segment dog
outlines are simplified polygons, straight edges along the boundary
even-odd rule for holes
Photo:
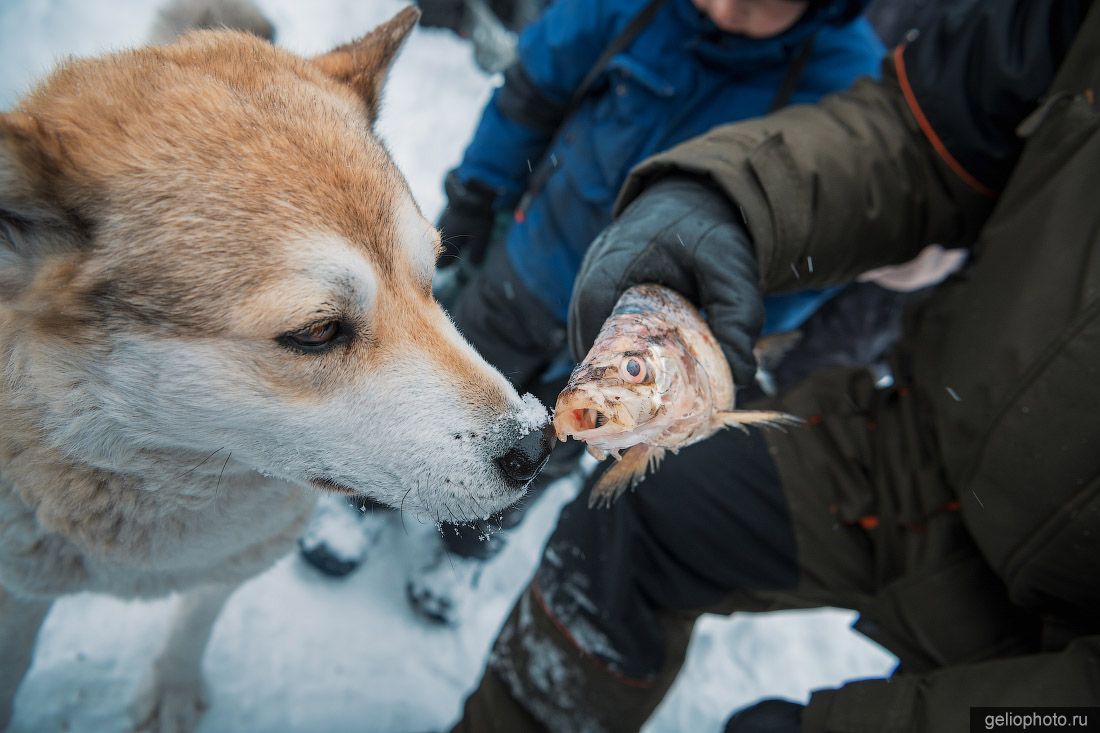
[[[419,16],[410,6],[359,40],[307,60],[240,31],[197,31],[173,43],[64,63],[0,119],[0,611],[0,729],[9,721],[15,692],[33,656],[34,638],[54,598],[83,590],[139,598],[184,591],[167,643],[133,709],[135,724],[153,731],[191,731],[202,711],[201,657],[218,612],[235,587],[288,552],[322,491],[364,496],[449,522],[484,517],[519,498],[550,452],[545,410],[531,396],[522,397],[466,343],[430,293],[440,241],[373,129],[387,70]]]

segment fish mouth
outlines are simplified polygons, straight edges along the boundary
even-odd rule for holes
[[[595,408],[583,408],[574,410],[575,423],[580,430],[586,430],[595,429],[601,427],[610,420],[609,416]],[[580,413],[579,417],[576,413]]]
[[[555,432],[558,440],[565,441],[569,436],[578,437],[580,433],[585,433],[599,429],[611,421],[611,416],[593,407],[575,408],[567,410],[560,418],[556,417],[554,421],[555,425]]]

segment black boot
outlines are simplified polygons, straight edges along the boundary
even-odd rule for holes
[[[345,499],[333,496],[326,496],[321,499],[309,525],[298,540],[299,553],[306,563],[324,575],[335,578],[347,576],[356,570],[364,560],[367,550],[377,539],[379,534],[387,523],[392,510],[386,506],[365,498]]]

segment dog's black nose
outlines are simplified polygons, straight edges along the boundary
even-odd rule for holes
[[[541,430],[533,431],[524,436],[503,455],[495,459],[496,463],[507,477],[515,482],[526,483],[535,477],[547,461],[554,441],[554,434],[551,424]]]

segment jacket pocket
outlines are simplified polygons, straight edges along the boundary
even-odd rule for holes
[[[854,626],[860,632],[890,649],[899,659],[901,671],[918,673],[949,665],[969,663],[1002,656],[1031,652],[1037,650],[1039,625],[1036,618],[1009,602],[1005,587],[975,550],[969,547],[932,568],[905,575],[884,587],[866,604],[860,608],[861,615]]]
[[[1015,599],[1027,605],[1041,608],[1057,616],[1076,622],[1088,621],[1092,629],[1100,632],[1100,622],[1096,609],[1100,607],[1100,527],[1100,477],[1097,477],[1057,513],[1045,522],[1009,559],[1006,570]]]
[[[648,105],[653,99],[670,98],[676,94],[676,87],[660,74],[627,55],[621,54],[612,58],[607,65],[607,77],[610,88],[607,93],[618,103],[613,106],[613,112],[633,120],[638,113],[645,113]]]
[[[976,465],[962,497],[968,526],[1008,585],[1013,602],[1068,618],[1095,615],[1100,599],[1100,489],[1100,458],[1095,447],[1100,425],[1095,407],[1100,403],[1100,369],[1096,362],[1100,349],[1100,299],[1094,298],[1080,314],[1064,326],[1019,376],[990,425]]]
[[[608,86],[597,104],[593,121],[593,160],[600,176],[613,191],[618,189],[630,168],[655,147],[653,142],[659,134],[677,92],[676,87],[662,75],[628,55],[620,54],[610,59],[605,75]]]
[[[1016,127],[1016,133],[1025,143],[1025,147],[998,205],[1002,210],[1008,207],[1024,207],[1042,193],[1044,186],[1058,180],[1071,161],[1080,157],[1094,142],[1090,139],[1100,133],[1100,115],[1095,96],[1090,91],[1081,93],[1059,92],[1050,96]],[[1019,171],[1027,171],[1027,176],[1021,176]]]
[[[1096,109],[1094,92],[1090,90],[1082,93],[1075,93],[1067,91],[1058,92],[1050,95],[1016,127],[1016,132],[1019,137],[1026,139],[1051,134],[1061,141],[1065,135],[1064,126],[1068,125],[1073,129],[1082,128],[1082,122],[1087,130],[1090,123],[1100,122],[1100,112]]]

